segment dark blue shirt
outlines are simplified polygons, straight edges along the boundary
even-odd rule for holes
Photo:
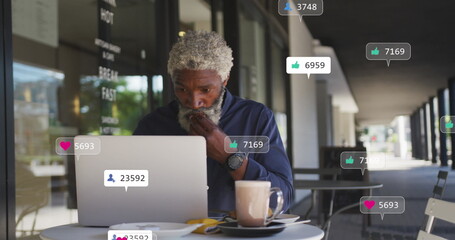
[[[270,140],[270,147],[268,153],[252,153],[248,155],[248,163],[245,175],[243,180],[258,180],[271,181],[272,187],[278,187],[282,190],[284,197],[284,211],[288,209],[292,200],[293,193],[292,178],[292,172],[272,111],[262,104],[250,100],[246,100],[232,95],[227,90],[224,97],[221,117],[218,125],[228,136],[243,135],[253,135],[268,136]],[[215,160],[207,158],[207,179],[209,188],[208,193],[208,209],[231,210],[235,210],[235,192],[234,181],[231,176],[225,168]],[[180,125],[178,121],[178,113],[179,109],[178,102],[174,100],[166,106],[159,108],[155,111],[145,116],[139,123],[133,135],[189,135]],[[271,201],[271,207],[275,206],[275,197]]]

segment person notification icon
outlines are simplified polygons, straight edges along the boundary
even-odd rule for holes
[[[284,10],[287,11],[291,11],[294,10],[290,7],[290,3],[286,3],[285,6]]]

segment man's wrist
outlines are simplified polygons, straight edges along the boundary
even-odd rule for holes
[[[231,153],[224,153],[220,158],[218,162],[223,165],[227,162],[228,158],[233,154]]]

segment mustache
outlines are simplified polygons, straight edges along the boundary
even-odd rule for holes
[[[186,108],[188,107],[181,106],[180,111],[181,115],[187,119],[194,115],[200,114],[207,115],[205,116],[210,115],[216,113],[218,103],[214,103],[214,104],[212,107],[196,109]]]
[[[177,98],[177,101],[179,104],[178,121],[181,127],[188,132],[190,131],[190,127],[191,123],[190,117],[197,115],[197,114],[202,115],[210,120],[217,125],[221,117],[222,107],[223,98],[225,94],[225,87],[220,92],[220,96],[215,100],[211,107],[207,107],[196,109],[185,107]]]
[[[220,95],[213,103],[211,107],[205,107],[197,109],[194,109],[186,107],[177,99],[177,100],[180,106],[179,112],[179,116],[180,115],[188,119],[189,119],[190,116],[194,114],[198,114],[202,113],[209,116],[218,112],[222,110],[220,104],[222,101],[225,92],[225,88],[220,89]]]

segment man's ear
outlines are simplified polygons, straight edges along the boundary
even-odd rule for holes
[[[224,80],[223,85],[225,88],[229,79],[230,75],[229,74],[225,80]]]

